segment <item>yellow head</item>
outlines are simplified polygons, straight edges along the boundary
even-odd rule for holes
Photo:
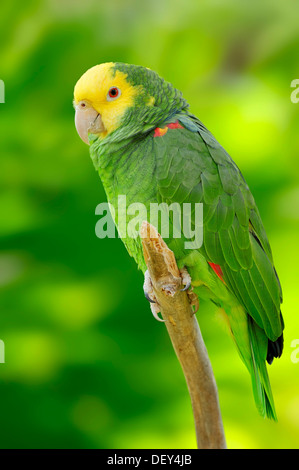
[[[117,62],[110,62],[92,67],[80,78],[75,87],[74,94],[74,103],[76,111],[75,122],[78,133],[84,142],[89,143],[88,134],[94,134],[102,140],[113,133],[112,139],[118,140],[149,131],[165,121],[170,116],[189,106],[183,98],[182,94],[169,83],[165,81],[155,72],[145,67]]]
[[[133,106],[134,98],[142,90],[142,85],[134,86],[127,81],[127,74],[114,68],[114,63],[110,62],[94,66],[85,72],[78,81],[74,90],[74,104],[76,111],[76,115],[75,119],[77,130],[82,140],[88,144],[88,132],[96,134],[103,138],[117,128],[124,114],[129,107]]]

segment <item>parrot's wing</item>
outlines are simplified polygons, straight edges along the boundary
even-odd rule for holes
[[[173,125],[168,132],[154,139],[154,145],[157,163],[157,174],[160,199],[168,203],[201,202],[205,205],[203,211],[204,241],[201,250],[207,261],[220,266],[225,283],[256,322],[266,333],[267,337],[273,342],[282,335],[283,324],[280,307],[282,297],[280,284],[273,263],[271,250],[255,201],[239,169],[228,154],[198,119],[191,115],[179,115],[175,118],[180,124],[175,130]]]

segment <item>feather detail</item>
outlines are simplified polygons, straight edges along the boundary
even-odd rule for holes
[[[225,282],[223,278],[223,274],[222,270],[220,266],[214,263],[210,262],[208,262],[208,263],[213,270],[223,283],[225,284]]]
[[[183,129],[183,127],[177,120],[176,122],[167,124],[165,127],[161,128],[158,127],[154,129],[154,137],[161,137],[165,135],[167,133],[168,129]]]

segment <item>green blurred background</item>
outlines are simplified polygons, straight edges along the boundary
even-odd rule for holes
[[[190,403],[183,376],[163,325],[154,321],[142,291],[142,276],[118,239],[97,240],[94,230],[96,222],[95,207],[106,198],[86,148],[75,132],[72,93],[76,81],[87,68],[104,61],[121,61],[149,66],[184,92],[194,113],[204,122],[239,165],[256,199],[269,236],[284,293],[285,354],[270,367],[270,374],[279,420],[277,424],[260,418],[254,406],[249,375],[240,360],[232,342],[224,333],[209,305],[202,305],[198,317],[216,377],[228,448],[299,448],[299,364],[291,362],[291,342],[299,337],[298,237],[299,219],[298,139],[299,105],[291,102],[291,81],[299,77],[298,51],[299,47],[298,2],[288,1],[151,0],[147,2],[116,0],[74,2],[70,0],[26,1],[10,0],[1,5],[0,26],[1,48],[0,77],[5,83],[5,104],[0,104],[1,155],[0,166],[1,249],[0,262],[0,337],[5,343],[5,364],[0,364],[0,448],[196,448]]]

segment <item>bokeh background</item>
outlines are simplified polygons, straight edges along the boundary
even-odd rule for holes
[[[216,320],[212,306],[202,304],[198,317],[216,377],[228,448],[299,448],[299,363],[291,362],[291,342],[299,337],[298,238],[299,218],[299,152],[298,139],[299,105],[291,102],[291,81],[299,77],[299,51],[298,2],[274,0],[256,1],[136,0],[86,0],[82,2],[67,0],[11,0],[1,4],[0,27],[0,77],[5,83],[5,104],[0,104],[1,253],[0,258],[0,338],[5,342],[5,363],[0,365],[0,448],[196,448],[191,408],[185,382],[164,327],[153,319],[142,291],[142,276],[118,239],[97,239],[95,235],[95,206],[105,200],[103,189],[89,157],[88,150],[75,133],[72,94],[75,82],[87,68],[104,61],[122,61],[151,67],[183,92],[193,111],[208,127],[240,166],[258,203],[271,243],[284,294],[285,346],[284,356],[270,367],[270,374],[279,420],[277,424],[260,418],[254,405],[249,377],[232,343]]]

